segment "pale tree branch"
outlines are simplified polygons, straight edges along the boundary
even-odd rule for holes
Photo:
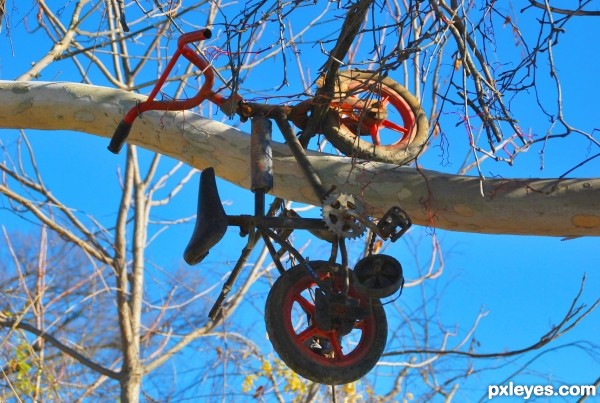
[[[119,373],[106,368],[81,354],[75,350],[69,347],[51,335],[26,322],[11,319],[4,313],[0,313],[0,326],[2,327],[14,329],[21,329],[43,339],[58,349],[92,370],[97,372],[112,379],[119,380],[121,376]]]
[[[24,168],[24,162],[19,152],[19,158],[18,167],[13,164],[0,163],[0,170],[26,190],[31,191],[32,194],[31,198],[21,197],[15,190],[9,190],[9,183],[5,179],[1,185],[7,188],[6,195],[14,201],[21,204],[25,203],[36,207],[35,214],[39,217],[46,215],[45,221],[56,221],[53,226],[55,230],[60,226],[64,232],[69,234],[68,238],[74,239],[74,243],[84,248],[88,251],[94,251],[93,256],[97,257],[102,255],[106,256],[101,261],[106,263],[110,260],[107,253],[101,245],[101,236],[96,232],[91,231],[75,214],[73,210],[56,198],[45,185],[37,165],[33,149],[27,137],[23,133],[19,139],[24,142],[27,150],[28,162],[31,166],[35,179],[31,178]],[[66,224],[60,225],[52,209],[56,209],[61,212],[68,223],[83,235],[84,240],[78,238],[75,234],[67,228]],[[93,223],[102,229],[104,228],[92,218]],[[35,199],[44,199],[43,203]],[[44,210],[45,205],[48,209]]]
[[[0,184],[0,192],[12,200],[20,204],[33,214],[44,224],[57,233],[63,236],[82,250],[99,261],[110,265],[113,261],[101,250],[92,245],[86,240],[79,237],[77,235],[67,228],[58,224],[55,220],[41,209],[38,203],[24,197],[20,194],[12,190],[3,184]]]
[[[600,235],[600,179],[522,179],[500,178],[481,180],[477,177],[461,176],[372,162],[354,161],[321,153],[309,152],[309,159],[328,187],[334,186],[341,192],[361,194],[367,207],[367,213],[377,217],[395,205],[400,205],[416,224],[466,232],[525,234],[571,237]],[[0,95],[3,100],[0,110],[1,127],[74,130],[109,137],[122,114],[121,102],[131,105],[141,98],[121,91],[75,84],[27,83],[0,82]],[[218,175],[242,187],[249,187],[249,173],[236,167],[248,164],[249,135],[223,124],[189,113],[148,112],[133,126],[129,142],[168,155],[199,169],[213,166]],[[273,142],[275,185],[274,194],[285,199],[317,205],[322,204],[310,191],[310,185],[297,168],[297,164],[286,145]],[[53,112],[58,106],[64,112],[59,118]],[[86,111],[86,120],[81,122],[82,110]]]
[[[37,61],[34,65],[27,73],[23,74],[16,79],[18,81],[25,81],[37,78],[42,70],[53,62],[71,45],[76,33],[76,28],[79,23],[79,17],[82,9],[90,0],[78,0],[76,8],[73,13],[70,25],[61,40],[56,42],[53,48],[41,59]],[[44,2],[40,2],[40,4],[45,4]]]

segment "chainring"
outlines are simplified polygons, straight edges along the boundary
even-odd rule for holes
[[[340,237],[347,238],[356,238],[362,236],[366,229],[366,225],[358,218],[364,215],[365,210],[364,203],[350,194],[340,193],[329,195],[324,202],[322,209],[322,216],[325,223],[329,230]]]

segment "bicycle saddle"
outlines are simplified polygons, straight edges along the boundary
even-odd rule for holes
[[[210,249],[220,241],[225,234],[228,224],[228,218],[223,208],[219,194],[216,186],[214,169],[210,167],[201,172],[198,200],[198,207],[195,227],[190,240],[184,252],[184,260],[190,265],[194,265],[202,261],[208,254]]]

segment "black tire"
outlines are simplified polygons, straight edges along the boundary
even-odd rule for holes
[[[363,294],[358,293],[351,282],[349,296],[358,300],[360,308],[365,308],[369,311],[364,318],[355,322],[353,330],[347,335],[342,335],[335,330],[326,331],[318,327],[315,320],[309,324],[309,317],[315,317],[314,302],[309,295],[314,295],[316,283],[303,266],[299,265],[293,267],[278,278],[268,294],[265,311],[266,329],[274,349],[282,360],[295,372],[305,378],[318,383],[330,385],[346,384],[362,378],[375,366],[384,350],[387,338],[387,322],[385,312],[378,300],[370,300]],[[323,261],[311,261],[310,264],[321,280],[330,281],[340,287],[342,282],[341,266]],[[329,343],[333,346],[330,355],[316,351],[315,347],[310,345],[317,336],[323,344]],[[346,337],[353,338],[356,343],[348,352],[342,352],[341,341]],[[294,325],[298,325],[298,319],[304,319],[304,324],[301,329],[294,329]]]
[[[382,95],[392,99],[407,116],[404,123],[408,132],[402,139],[394,143],[377,145],[362,139],[355,131],[344,124],[338,111],[332,107],[323,128],[325,136],[337,150],[348,156],[374,161],[405,165],[415,160],[426,147],[429,133],[429,127],[428,120],[418,100],[406,88],[387,77],[381,78],[377,73],[354,70],[339,73],[339,78],[333,102],[343,99],[350,95],[371,94],[377,97]]]
[[[369,297],[374,298],[387,298],[394,294],[403,286],[404,282],[402,267],[398,260],[389,255],[379,254],[374,254],[366,257],[360,260],[356,265],[354,269],[355,288]]]

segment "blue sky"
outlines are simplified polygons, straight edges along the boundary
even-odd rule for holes
[[[582,238],[565,241],[558,238],[469,234],[415,227],[406,237],[390,247],[388,251],[402,262],[407,280],[415,279],[427,264],[431,253],[431,238],[434,233],[442,247],[445,265],[442,278],[426,283],[426,292],[439,294],[439,299],[430,302],[431,326],[442,324],[464,336],[481,310],[488,313],[477,328],[478,352],[485,353],[523,347],[532,344],[562,318],[579,289],[582,277],[586,275],[586,286],[581,302],[592,304],[600,295],[600,239]],[[91,213],[107,224],[114,220],[118,201],[117,169],[124,159],[106,152],[107,140],[77,133],[31,131],[27,133],[35,148],[37,160],[47,185],[60,199],[84,213]],[[555,52],[563,93],[565,117],[569,123],[589,132],[598,127],[597,108],[597,92],[600,87],[600,52],[594,40],[600,33],[600,26],[594,18],[582,19],[569,24]],[[496,371],[487,371],[470,378],[461,390],[464,400],[475,401],[485,394],[487,384],[507,381],[556,384],[567,383],[587,384],[595,381],[600,371],[600,363],[587,357],[576,346],[547,354],[535,361],[527,373],[511,377],[511,373],[532,354]],[[519,156],[514,167],[485,161],[482,170],[486,176],[521,177],[557,177],[599,150],[580,137],[572,136],[566,139],[549,142],[545,154],[544,170],[540,170],[540,148],[535,148]],[[450,114],[443,119],[443,129],[451,147],[442,149],[435,143],[419,161],[424,168],[454,173],[460,168],[467,151],[467,141],[464,129],[455,125],[456,119]],[[12,41],[8,41],[4,30],[0,45],[0,79],[13,79],[33,60],[46,51],[46,46],[27,48],[14,45],[32,37],[25,35],[23,25],[15,22],[12,28]],[[193,226],[189,224],[169,229],[158,238],[148,253],[151,261],[163,265],[183,265],[182,252]],[[267,290],[265,282],[259,282],[252,292],[259,300],[249,302],[234,318],[235,328],[246,330],[255,342],[268,346],[260,320]],[[209,270],[208,278],[221,277],[237,257],[237,249],[243,242],[231,228],[224,240],[210,255],[206,264],[189,270]],[[529,97],[513,101],[523,128],[538,136],[544,136],[553,124],[533,108]],[[229,202],[225,209],[230,213],[251,212],[253,197],[250,192],[221,181],[218,186],[222,199]],[[585,340],[597,343],[600,332],[600,311],[596,311],[582,322],[575,330],[555,342],[554,346]],[[191,216],[195,211],[196,183],[194,179],[167,209],[157,210],[157,217]],[[401,321],[394,311],[412,312],[421,302],[421,291],[416,287],[406,289],[394,308],[389,307],[390,328],[396,328],[391,320]],[[35,231],[36,227],[0,210],[0,222],[10,230]],[[70,67],[64,63],[43,73],[41,80],[69,80]],[[600,173],[600,157],[573,172],[573,177],[598,177]],[[243,85],[249,88],[262,77],[277,74],[278,64],[268,62]],[[552,107],[553,86],[550,81],[542,86],[544,106]],[[406,348],[404,336],[388,340],[388,351]],[[0,139],[6,146],[15,138],[15,132],[2,130]],[[400,370],[396,367],[383,367],[376,372],[385,380],[385,374]],[[522,16],[521,29],[536,29],[533,23]],[[316,259],[325,247],[317,246],[310,249],[311,258]],[[501,42],[498,47],[509,52],[510,42]],[[549,74],[542,59],[539,73]],[[293,83],[288,92],[298,91],[298,86]],[[321,64],[316,64],[310,68],[313,74]],[[174,162],[167,162],[163,168],[167,170]]]

